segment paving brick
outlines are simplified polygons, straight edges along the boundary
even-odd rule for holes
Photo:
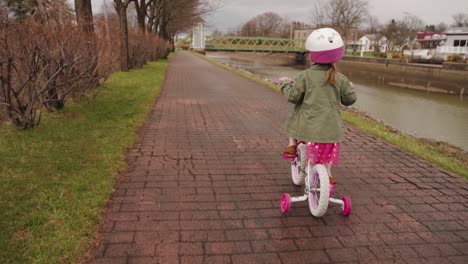
[[[416,253],[414,249],[405,245],[396,245],[394,246],[374,247],[376,246],[369,247],[370,251],[379,259],[398,259],[413,258],[418,257],[417,251]]]
[[[116,258],[98,258],[90,260],[88,263],[93,264],[127,264],[127,258],[118,257]]]
[[[130,257],[126,263],[129,264],[151,264],[158,263],[158,257]]]
[[[458,242],[467,241],[468,239],[460,237],[460,233],[458,232],[417,232],[418,236],[428,243],[441,243],[454,242]]]
[[[240,241],[251,240],[249,241],[256,240],[263,240],[268,238],[268,230],[264,229],[254,229],[250,230],[246,229],[244,230],[227,230],[225,231],[226,237],[227,240]]]
[[[326,252],[329,257],[331,260],[331,262],[343,262],[358,261],[359,259],[358,252],[354,250],[356,249],[350,248],[339,248],[335,249],[327,249]]]
[[[333,237],[322,237],[320,238],[307,238],[295,239],[295,241],[297,245],[300,250],[310,250],[327,249],[338,248],[342,248],[342,244],[337,238]]]
[[[236,255],[232,256],[232,263],[235,264],[271,264],[282,264],[281,260],[277,254],[271,253],[268,253],[264,254],[254,254],[240,255]]]
[[[464,241],[466,242],[455,243],[451,243],[451,247],[452,246],[460,252],[464,254],[468,251],[468,242]]]
[[[209,243],[205,243],[205,246],[206,254],[214,254],[212,255],[221,254],[235,254],[246,253],[250,253],[253,251],[252,250],[249,243],[247,242],[207,242]]]
[[[448,258],[451,263],[456,264],[464,264],[468,263],[468,256],[464,255],[465,256],[460,256],[450,257]]]
[[[269,234],[270,234],[271,238],[276,239],[298,238],[305,237],[310,237],[312,236],[308,228],[301,227],[297,227],[295,228],[273,228],[268,230]]]
[[[223,231],[181,231],[180,234],[182,243],[183,242],[205,242],[220,241],[224,241],[226,240],[225,235]]]
[[[133,241],[134,237],[134,232],[114,232],[112,233],[106,233],[102,234],[102,239],[108,243],[130,243]]]
[[[115,257],[138,256],[154,256],[155,252],[155,248],[153,244],[152,243],[144,244],[145,245],[139,244],[128,243],[126,244],[109,244],[105,252],[105,256],[111,257]]]
[[[380,234],[379,236],[385,244],[390,245],[398,245],[411,244],[415,244],[422,243],[424,240],[415,233],[386,233],[384,234]]]
[[[251,244],[254,252],[258,253],[271,252],[289,251],[293,251],[298,249],[293,240],[287,239],[284,239],[280,240],[274,240],[252,241]]]
[[[368,263],[468,263],[468,181],[460,176],[454,175],[355,128],[345,125],[340,164],[332,169],[339,182],[334,196],[340,199],[344,194],[353,198],[353,214],[348,217],[342,217],[340,206],[331,204],[323,217],[315,218],[310,213],[307,202],[295,203],[287,215],[279,211],[279,200],[283,192],[301,196],[304,188],[291,184],[289,161],[279,157],[288,136],[282,127],[292,107],[281,94],[214,66],[188,53],[178,52],[170,61],[164,87],[146,122],[138,132],[139,142],[129,148],[126,161],[127,169],[110,200],[100,231],[100,242],[91,248],[90,263],[296,263],[325,263],[329,262]]]
[[[330,260],[325,252],[321,250],[316,250],[312,251],[303,251],[287,253],[280,253],[280,257],[283,263],[285,264],[306,263],[330,263]]]
[[[415,249],[418,253],[418,255],[426,258],[435,257],[443,257],[460,255],[460,251],[459,253],[455,248],[448,244],[433,244],[429,245],[412,245],[411,247]]]
[[[339,234],[338,239],[344,247],[356,247],[373,246],[377,246],[384,245],[385,243],[383,239],[381,238],[376,234],[357,234],[359,235],[346,236],[340,235]]]

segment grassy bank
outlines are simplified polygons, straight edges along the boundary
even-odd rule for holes
[[[142,124],[161,89],[168,61],[151,62],[142,69],[124,73],[115,73],[106,82],[103,89],[95,100],[83,99],[68,105],[64,111],[48,115],[37,128],[26,131],[19,130],[10,125],[0,127],[0,263],[68,263],[77,261],[86,249],[100,222],[100,213],[104,208],[107,199],[112,191],[114,183],[125,166],[124,159],[125,149],[136,141],[135,130]]]
[[[342,117],[345,122],[366,132],[382,139],[399,147],[404,150],[433,163],[447,170],[468,178],[468,154],[457,148],[450,145],[417,138],[397,131],[383,124],[364,114],[353,111],[342,111]],[[196,55],[214,64],[241,75],[273,89],[279,92],[279,87],[275,84],[258,79],[253,75],[241,70],[233,68],[214,60],[208,58],[197,53]]]

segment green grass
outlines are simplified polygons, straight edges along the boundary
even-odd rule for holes
[[[421,158],[438,165],[443,168],[449,171],[468,178],[468,154],[457,148],[444,143],[429,141],[431,140],[420,139],[397,131],[361,113],[346,111],[342,111],[342,117],[345,122],[366,132],[384,140],[396,146]],[[241,75],[273,89],[279,92],[280,90],[277,85],[259,79],[252,75],[226,65],[202,55],[195,53],[198,56],[214,64],[224,68],[230,71]]]
[[[20,130],[9,124],[0,127],[0,263],[70,263],[77,262],[86,250],[101,220],[101,213],[121,171],[125,169],[124,157],[126,148],[132,145],[136,140],[135,131],[144,121],[162,86],[167,64],[167,59],[150,63],[141,69],[125,73],[115,73],[106,82],[103,89],[95,100],[82,99],[70,104],[61,112],[47,115],[39,127],[26,131]]]
[[[359,56],[357,57],[361,56],[361,52],[360,51],[356,51],[353,55],[353,52],[351,51],[346,51],[345,55],[350,56]],[[368,52],[363,52],[363,56],[366,57],[375,57],[375,53],[372,51]]]
[[[421,139],[411,136],[395,130],[360,113],[349,111],[342,111],[342,117],[345,122],[354,126],[366,132],[382,139],[397,146],[406,151],[426,160],[436,164],[445,169],[452,172],[468,178],[468,154],[457,148],[444,143]]]

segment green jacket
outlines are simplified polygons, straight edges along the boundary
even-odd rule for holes
[[[290,115],[286,124],[286,129],[290,136],[296,139],[308,142],[325,143],[340,142],[342,138],[342,124],[340,108],[341,104],[347,106],[351,105],[355,102],[357,98],[351,84],[345,76],[336,72],[336,88],[326,82],[326,72],[329,66],[315,64],[298,75],[293,84],[287,83],[283,84],[281,88],[282,93],[288,98],[288,101],[295,104],[294,110]]]

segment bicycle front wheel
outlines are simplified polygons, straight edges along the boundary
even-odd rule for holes
[[[308,199],[309,207],[312,215],[316,217],[320,217],[325,214],[328,206],[329,200],[329,178],[327,170],[325,166],[321,164],[317,164],[311,167],[309,160],[309,165],[307,169]]]

